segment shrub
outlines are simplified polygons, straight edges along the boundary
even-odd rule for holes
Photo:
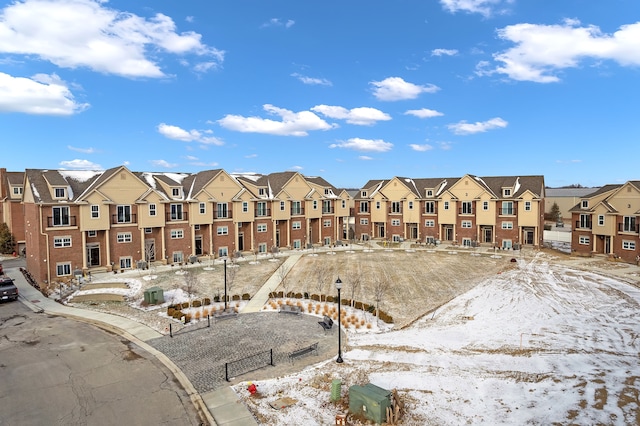
[[[348,306],[351,305],[351,301],[352,300],[348,299],[341,298],[341,304],[344,305]]]
[[[189,308],[189,302],[183,302],[181,305],[182,309],[186,309]]]
[[[214,302],[220,302],[220,297],[221,296],[218,295],[214,296]]]
[[[359,310],[364,310],[363,307],[363,306],[362,302],[358,301],[356,301],[354,307]]]
[[[300,299],[304,298],[303,297],[302,293],[296,293],[295,296],[295,298]]]
[[[335,302],[334,301],[334,300],[333,296],[329,295],[330,296],[326,296],[326,302],[331,303]]]
[[[206,305],[210,305],[211,303],[211,299],[209,298],[204,298],[204,300],[203,304]]]
[[[364,305],[367,306],[366,311],[371,313],[375,313],[375,309],[376,310],[374,306],[372,305]]]
[[[192,307],[200,307],[202,306],[202,302],[199,300],[194,300],[192,303]]]
[[[320,301],[320,296],[316,294],[312,294],[310,298],[315,301]]]
[[[235,301],[239,301],[241,299],[240,295],[235,294],[235,295],[232,296],[232,300]]]
[[[295,293],[291,291],[289,293],[288,291],[286,297],[290,298],[294,298],[295,297]]]
[[[173,317],[174,311],[175,313],[175,308],[171,306],[167,308],[167,314],[169,317]]]
[[[379,318],[384,322],[388,324],[392,324],[393,322],[393,318],[388,314],[382,311],[380,311],[379,314]]]
[[[180,319],[183,315],[182,311],[178,310],[175,310],[172,317],[175,319]]]
[[[244,293],[242,296],[242,300],[250,300],[251,298],[250,294],[248,293]]]
[[[200,311],[196,311],[194,314],[194,318],[197,320],[200,319],[201,316],[201,312]]]
[[[186,314],[185,317],[185,324],[191,322],[192,316],[191,314]]]
[[[303,296],[305,300],[306,299],[309,299],[310,297],[308,292],[304,292]]]
[[[284,295],[283,291],[279,291],[277,294],[277,297],[280,298],[284,297]]]

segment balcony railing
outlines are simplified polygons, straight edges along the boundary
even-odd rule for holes
[[[166,215],[166,221],[187,221],[188,219],[188,212],[184,211],[180,212],[167,212]]]
[[[577,220],[575,223],[575,228],[578,229],[592,229],[592,222],[590,221],[583,221]]]
[[[402,214],[402,208],[397,208],[389,207],[388,212],[390,214]]]
[[[76,226],[76,216],[68,216],[67,217],[57,218],[56,218],[55,222],[53,217],[47,217],[47,226],[50,227]]]
[[[232,210],[214,210],[214,219],[231,219],[232,217]]]
[[[111,217],[111,224],[120,224],[137,223],[137,215],[135,214],[129,214],[123,215],[113,214]]]
[[[268,208],[256,208],[254,212],[256,218],[257,217],[266,217],[270,216],[270,209]]]
[[[473,209],[465,208],[460,208],[458,212],[459,215],[473,215],[474,213]],[[512,213],[505,213],[508,214],[514,214]],[[509,210],[508,208],[507,210]]]
[[[304,215],[304,207],[300,207],[298,208],[291,208],[290,211],[291,216],[297,216]]]
[[[330,208],[323,208],[322,214],[333,214],[334,212],[334,208],[332,207],[328,207]]]
[[[515,209],[513,208],[501,208],[500,211],[500,215],[515,215]]]
[[[633,224],[629,225],[628,223],[625,227],[625,223],[618,223],[618,232],[637,233],[639,233],[640,229],[640,224],[636,224],[635,227]]]

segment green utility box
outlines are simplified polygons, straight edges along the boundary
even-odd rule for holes
[[[164,303],[163,288],[157,287],[152,287],[144,291],[143,296],[144,294],[144,301],[148,304],[154,305]]]
[[[354,385],[349,388],[349,412],[355,415],[362,415],[368,419],[380,424],[386,422],[386,409],[391,406],[391,392],[372,384],[368,384],[364,386]]]

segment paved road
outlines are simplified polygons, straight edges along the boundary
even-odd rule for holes
[[[34,313],[19,302],[0,303],[0,425],[20,426],[25,425],[89,425],[94,426],[127,424],[132,425],[200,425],[202,421],[189,397],[167,369],[153,357],[129,341],[89,325],[60,317]]]

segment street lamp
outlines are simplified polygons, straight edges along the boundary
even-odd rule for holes
[[[226,313],[227,309],[227,260],[225,257],[224,262],[224,299],[225,297],[224,304],[224,310]]]
[[[338,356],[336,360],[337,363],[343,363],[341,347],[341,329],[340,325],[341,321],[340,311],[341,307],[341,293],[340,293],[342,286],[342,282],[338,276],[335,285],[338,291]]]

